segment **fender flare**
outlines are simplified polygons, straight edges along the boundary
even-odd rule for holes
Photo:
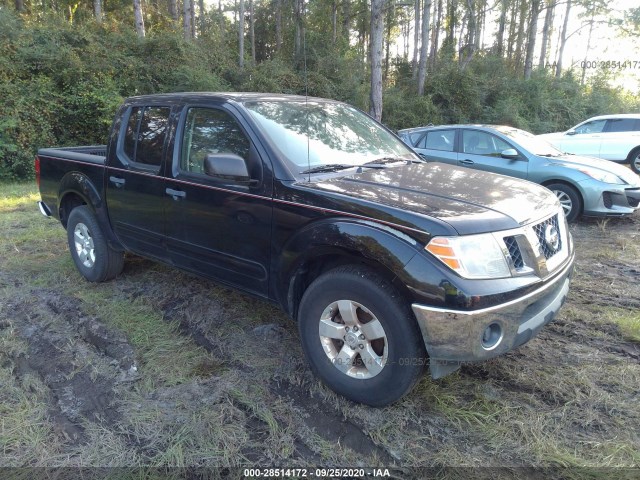
[[[111,227],[107,210],[103,197],[89,177],[81,172],[72,171],[65,174],[61,180],[58,191],[58,198],[57,211],[60,212],[65,197],[70,194],[80,196],[84,202],[92,208],[110,246],[116,250],[120,251],[124,250],[117,238]]]
[[[305,226],[288,239],[280,252],[274,256],[279,260],[274,266],[275,294],[278,303],[293,317],[297,309],[296,296],[301,274],[305,272],[306,266],[322,257],[333,256],[349,257],[355,255],[354,260],[361,259],[371,264],[376,264],[382,267],[395,277],[403,271],[405,265],[417,254],[421,247],[418,241],[399,230],[370,221],[341,218],[333,218],[320,220]]]

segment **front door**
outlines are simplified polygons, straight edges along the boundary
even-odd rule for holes
[[[528,161],[523,155],[515,159],[502,157],[502,152],[508,149],[515,149],[513,146],[497,136],[487,132],[476,130],[461,129],[461,147],[458,156],[458,165],[467,167],[519,178],[526,179],[528,175]]]
[[[272,208],[272,183],[271,168],[264,154],[260,155],[255,138],[250,135],[247,125],[225,106],[193,106],[184,107],[179,124],[171,176],[168,175],[165,194],[168,199],[166,213],[167,243],[173,262],[183,268],[263,296],[267,295],[270,256]],[[229,179],[210,176],[205,173],[204,162],[206,154],[231,153],[244,157],[252,182],[236,182]]]

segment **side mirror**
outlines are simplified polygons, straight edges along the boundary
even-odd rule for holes
[[[235,154],[227,153],[218,153],[216,154],[208,154],[205,156],[204,167],[205,174],[213,177],[217,177],[230,180],[241,183],[251,183],[251,181],[245,160],[241,157]]]
[[[578,133],[574,130],[570,130],[565,133],[565,134],[571,136],[575,135]]]
[[[501,152],[501,157],[504,158],[514,160],[519,158],[519,154],[518,154],[517,150],[516,150],[512,148],[508,148],[510,149],[506,149]]]

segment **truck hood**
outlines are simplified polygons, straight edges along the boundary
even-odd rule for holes
[[[361,173],[335,178],[319,180],[306,185],[312,188],[360,199],[421,217],[436,218],[450,225],[461,235],[506,230],[530,223],[558,211],[559,205],[555,196],[548,190],[536,184],[510,177],[438,163],[418,163],[381,169],[366,169]],[[383,219],[388,220],[388,211]]]

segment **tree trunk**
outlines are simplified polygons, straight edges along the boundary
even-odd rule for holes
[[[282,34],[282,0],[276,0],[276,13],[275,11],[276,17],[275,19],[276,23],[276,53],[280,52],[282,45],[283,41]]]
[[[244,0],[239,0],[239,8],[238,27],[239,49],[239,67],[242,69],[244,66],[244,33],[245,27],[244,22],[245,18],[244,11]],[[186,2],[187,0],[183,0]]]
[[[413,50],[412,73],[412,77],[415,81],[417,79],[418,67],[418,58],[420,47],[421,15],[421,0],[415,0],[414,7],[415,22],[414,23],[414,39]]]
[[[586,66],[590,52],[591,43],[594,24],[595,8],[591,14],[589,30],[586,49],[585,56],[582,66],[581,84],[584,85],[586,77]]]
[[[192,39],[196,37],[196,25],[195,4],[195,0],[191,0],[191,25],[190,38]]]
[[[135,23],[136,31],[139,37],[145,37],[145,28],[143,14],[142,9],[141,0],[133,0],[134,14]]]
[[[507,57],[510,61],[513,57],[514,51],[514,47],[516,43],[516,38],[517,16],[519,9],[519,0],[515,0],[511,7],[511,12],[509,26],[509,33],[507,41]]]
[[[249,20],[250,34],[251,52],[252,64],[256,64],[256,45],[255,40],[254,17],[254,0],[249,0]]]
[[[351,12],[351,0],[343,0],[342,5],[342,16],[343,14],[342,23],[342,35],[345,41],[349,42],[350,31],[352,15]]]
[[[199,16],[200,36],[204,35],[206,28],[206,13],[204,0],[199,0]]]
[[[567,4],[565,14],[559,45],[559,50],[555,74],[556,78],[560,78],[562,71],[562,59],[567,39],[567,35],[568,21],[570,12],[571,4],[571,0],[567,0]]]
[[[466,0],[468,11],[468,24],[467,43],[463,49],[466,50],[464,58],[461,62],[460,67],[461,70],[465,70],[472,59],[476,49],[477,21],[476,6],[474,0]]]
[[[302,59],[304,54],[303,49],[304,35],[305,35],[304,31],[303,18],[305,4],[304,0],[294,0],[295,4],[295,28],[294,51],[294,55],[297,64]]]
[[[555,3],[552,4],[553,0],[547,2],[544,25],[542,35],[542,42],[541,46],[539,64],[539,68],[545,68],[548,52],[548,44],[551,33],[553,22]]]
[[[385,56],[384,65],[383,82],[386,84],[388,77],[390,58],[391,31],[392,22],[394,14],[394,10],[392,6],[390,13],[385,17],[386,25],[386,37],[384,43]]]
[[[439,34],[441,26],[442,12],[443,0],[438,0],[436,8],[435,20],[434,25],[431,43],[431,49],[429,59],[429,65],[432,70],[435,67],[436,63],[437,52],[439,41]]]
[[[537,24],[540,6],[540,0],[532,0],[531,7],[531,18],[529,28],[528,36],[525,59],[524,74],[525,81],[526,80],[530,79],[533,67],[533,58],[537,33]]]
[[[94,0],[93,4],[94,8],[94,13],[96,21],[98,24],[102,24],[102,19],[103,21],[102,14],[102,5],[101,0]]]
[[[430,17],[430,12],[432,4],[432,0],[424,0],[424,8],[422,16],[422,25],[421,32],[422,42],[420,50],[419,66],[417,80],[417,89],[418,95],[422,96],[424,93],[424,88],[427,70],[428,46],[429,39]]]
[[[337,0],[333,0],[332,5],[332,44],[335,45],[337,40],[337,20],[338,4]]]
[[[496,40],[496,56],[502,57],[504,49],[504,36],[506,25],[506,20],[508,5],[508,0],[502,0],[501,5],[500,13],[498,30]]]
[[[171,19],[172,17],[173,22],[177,24],[179,17],[177,2],[177,0],[169,0],[169,12]]]
[[[517,36],[515,54],[515,61],[519,68],[523,63],[523,49],[525,38],[525,24],[527,17],[528,6],[526,0],[521,0],[520,4]]]
[[[24,10],[24,1],[22,0],[15,0],[15,8],[18,13],[22,13]]]
[[[370,115],[380,122],[382,115],[382,68],[384,17],[383,10],[385,0],[371,0],[370,45],[371,75],[370,110]]]
[[[192,5],[191,0],[183,0],[183,35],[186,41],[192,39],[192,24],[191,26],[192,18]]]

